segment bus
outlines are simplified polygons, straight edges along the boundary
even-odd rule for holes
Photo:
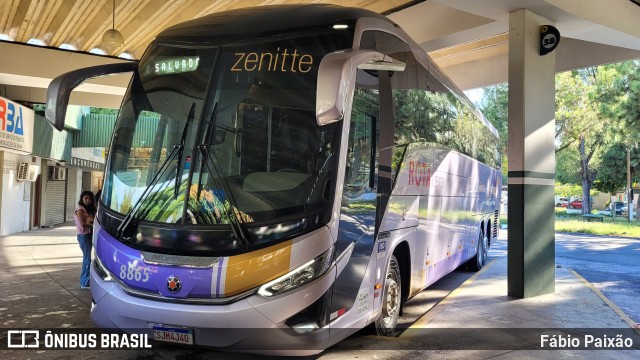
[[[54,128],[62,129],[71,90],[86,79],[112,73],[132,72],[114,128],[106,162],[103,187],[94,228],[91,280],[91,319],[99,328],[148,331],[157,341],[271,354],[316,354],[369,324],[381,336],[394,336],[403,303],[461,265],[478,271],[487,261],[487,252],[498,233],[501,179],[498,133],[417,44],[391,20],[371,11],[327,5],[263,6],[222,12],[178,24],[160,32],[138,62],[106,65],[72,71],[55,78],[48,89],[46,117]]]

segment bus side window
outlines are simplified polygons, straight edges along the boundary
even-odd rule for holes
[[[371,128],[372,118],[364,114],[353,114],[351,123],[349,140],[347,168],[348,169],[347,178],[347,185],[353,188],[361,188],[370,187],[370,174],[371,166],[370,161],[371,155],[372,135]]]
[[[352,110],[347,153],[347,163],[345,183],[345,194],[350,198],[356,198],[361,196],[366,193],[375,193],[375,188],[377,177],[377,153],[376,146],[378,135],[376,131],[376,126],[379,108],[378,105],[378,94],[376,89],[366,89],[356,88],[354,96],[354,105]]]

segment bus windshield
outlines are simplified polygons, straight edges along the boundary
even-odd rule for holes
[[[330,207],[330,179],[337,139],[335,125],[319,127],[314,116],[318,65],[324,54],[348,46],[345,39],[327,35],[315,35],[234,46],[185,47],[168,44],[153,44],[140,62],[125,98],[115,128],[108,161],[102,200],[106,207],[121,214],[131,213],[137,220],[188,225],[268,222],[277,223],[283,218],[302,217]]]

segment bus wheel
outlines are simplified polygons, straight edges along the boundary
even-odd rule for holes
[[[400,312],[401,302],[401,282],[399,265],[396,258],[392,255],[387,272],[384,285],[384,291],[382,299],[382,313],[375,323],[376,333],[380,336],[393,336]]]
[[[475,271],[479,271],[486,264],[488,256],[488,238],[484,235],[482,231],[480,231],[479,236],[477,243],[477,251],[475,257],[470,260],[469,265],[470,270]]]

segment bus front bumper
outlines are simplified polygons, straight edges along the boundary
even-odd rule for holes
[[[212,347],[226,350],[278,355],[304,355],[317,354],[329,346],[329,327],[312,331],[287,326],[284,322],[291,317],[304,309],[325,294],[335,279],[336,273],[335,266],[319,278],[299,288],[269,298],[253,295],[229,304],[219,305],[190,304],[161,301],[133,296],[126,293],[119,285],[112,281],[105,281],[91,268],[91,287],[92,297],[91,320],[100,328],[115,329],[133,333],[147,333],[153,340],[153,327],[160,327],[191,332],[194,346]]]

